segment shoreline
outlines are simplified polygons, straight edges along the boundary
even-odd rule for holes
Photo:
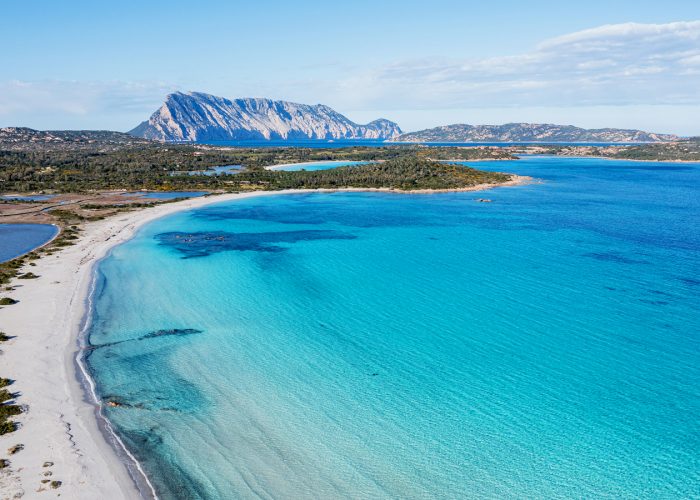
[[[86,224],[77,243],[52,255],[43,256],[32,270],[39,278],[19,284],[13,280],[14,290],[6,294],[18,300],[16,305],[0,308],[1,329],[14,338],[2,344],[3,376],[16,380],[10,389],[21,394],[16,402],[28,409],[15,419],[20,425],[18,430],[0,437],[0,450],[21,443],[25,449],[10,457],[10,467],[0,472],[0,491],[9,498],[41,492],[45,498],[154,498],[154,491],[144,471],[113,430],[108,419],[102,415],[102,404],[94,390],[94,384],[83,362],[84,349],[95,287],[97,266],[116,246],[130,240],[142,226],[162,217],[211,204],[261,196],[317,192],[391,192],[401,194],[425,194],[450,191],[475,191],[531,183],[532,178],[513,175],[512,180],[499,184],[478,185],[457,190],[427,190],[403,191],[394,189],[340,188],[336,189],[261,191],[204,196],[137,210]],[[61,481],[62,486],[55,490],[39,482],[51,471],[51,479]]]
[[[89,387],[84,386],[77,360],[82,354],[80,335],[89,321],[88,307],[97,263],[114,247],[130,239],[142,225],[173,213],[214,203],[285,192],[235,193],[190,199],[142,209],[86,224],[78,242],[54,254],[42,256],[31,270],[40,277],[29,282],[13,282],[14,290],[3,294],[20,301],[14,305],[0,308],[0,323],[3,331],[14,338],[2,344],[2,376],[15,380],[11,390],[20,394],[16,403],[26,407],[26,411],[14,418],[21,426],[14,432],[0,436],[0,451],[17,444],[24,444],[24,450],[10,457],[10,467],[0,471],[0,489],[3,499],[31,495],[41,491],[43,498],[65,498],[86,499],[103,498],[118,499],[150,498],[137,488],[135,481],[116,449],[100,427],[99,405],[92,400]],[[63,482],[57,490],[40,482],[48,471],[51,479]]]

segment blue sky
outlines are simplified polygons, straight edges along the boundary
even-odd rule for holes
[[[228,1],[135,1],[105,2],[28,0],[4,3],[0,17],[0,42],[4,48],[0,66],[0,126],[28,126],[41,129],[71,128],[130,129],[156,109],[168,92],[194,90],[230,97],[261,97],[327,104],[360,123],[382,116],[397,121],[406,131],[450,123],[556,122],[591,127],[629,127],[691,135],[700,133],[700,1],[602,1],[572,2],[550,1],[370,1],[336,2]]]

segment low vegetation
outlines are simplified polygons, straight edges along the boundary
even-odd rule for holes
[[[391,160],[352,167],[341,167],[327,170],[305,171],[287,171],[251,170],[238,175],[237,179],[241,184],[246,183],[251,187],[270,190],[285,189],[385,188],[411,191],[429,189],[435,190],[468,188],[480,184],[494,184],[509,181],[510,175],[482,171],[458,165],[448,164],[422,159],[416,156],[403,156]]]
[[[424,159],[449,160],[512,159],[512,154],[497,148],[426,147],[413,145],[399,146],[328,148],[226,148],[196,145],[175,145],[141,140],[129,141],[118,135],[116,139],[110,135],[87,140],[71,136],[63,141],[35,142],[0,142],[0,191],[32,192],[41,191],[82,193],[97,190],[121,189],[174,190],[232,190],[238,187],[237,175],[189,175],[193,172],[204,171],[214,166],[241,165],[250,171],[277,164],[322,161],[385,161],[408,155]]]
[[[0,435],[15,431],[16,430],[17,424],[9,418],[18,415],[22,412],[21,407],[13,403],[13,402],[17,395],[8,391],[7,389],[0,389]],[[6,386],[12,383],[10,380],[4,379],[0,379],[6,381]]]
[[[584,145],[566,146],[533,146],[510,148],[513,153],[542,154],[577,157],[586,156],[625,160],[646,161],[700,161],[700,139],[693,138],[684,141],[635,145],[591,146]]]

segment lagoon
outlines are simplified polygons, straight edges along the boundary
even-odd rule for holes
[[[58,232],[57,226],[49,224],[0,224],[0,262],[8,261],[29,252],[51,240]]]
[[[321,161],[297,163],[291,164],[277,165],[266,167],[265,168],[269,170],[296,171],[304,170],[311,171],[324,170],[347,166],[356,166],[372,163],[367,161],[353,161],[342,160],[338,161]]]

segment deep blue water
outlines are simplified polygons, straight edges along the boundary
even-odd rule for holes
[[[154,191],[150,192],[142,191],[133,192],[123,193],[126,196],[137,196],[144,199],[150,199],[169,200],[181,198],[201,197],[209,193],[205,191]]]
[[[103,397],[122,404],[105,410],[130,448],[140,460],[163,498],[612,498],[698,498],[700,491],[700,166],[565,158],[530,157],[514,162],[469,163],[482,168],[536,176],[542,183],[488,191],[492,203],[475,202],[485,193],[414,195],[379,193],[324,193],[268,196],[215,205],[170,216],[150,224],[101,263],[88,363]]]
[[[0,262],[4,262],[24,254],[45,243],[51,239],[57,234],[58,230],[56,226],[48,224],[0,224]]]
[[[375,147],[385,145],[411,145],[419,144],[431,146],[493,146],[500,147],[524,145],[558,145],[562,146],[569,145],[608,146],[611,145],[633,145],[638,143],[572,143],[550,142],[430,142],[408,143],[395,142],[380,140],[363,140],[360,139],[356,140],[272,140],[268,141],[262,140],[232,141],[201,141],[198,143],[219,146],[239,147],[246,148],[278,148],[289,147],[312,148],[340,148],[358,146],[364,146]]]

